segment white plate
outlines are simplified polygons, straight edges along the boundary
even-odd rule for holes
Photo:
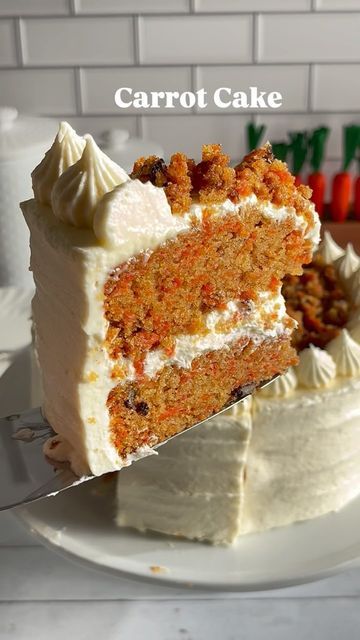
[[[82,485],[56,496],[15,510],[19,517],[41,541],[60,553],[102,570],[139,579],[151,579],[163,583],[219,590],[246,591],[276,588],[303,583],[321,578],[358,563],[360,556],[360,497],[338,513],[264,533],[241,537],[234,547],[223,548],[157,535],[145,535],[129,530],[117,529],[113,522],[114,503],[113,496],[113,483],[100,479]],[[18,347],[29,341],[28,313],[21,297],[7,294],[7,310],[11,304],[16,318],[9,312],[0,321],[3,332],[8,332],[9,343],[3,337],[1,348]],[[14,362],[0,381],[0,393],[4,381],[12,386],[18,407],[22,408],[29,395],[30,379],[30,367],[24,365],[24,358]],[[15,324],[17,328],[16,340],[12,337]],[[4,294],[0,289],[0,310]]]
[[[17,510],[18,515],[43,542],[63,554],[109,572],[142,579],[155,579],[159,582],[200,588],[237,591],[245,591],[269,589],[304,583],[324,577],[355,564],[360,556],[360,498],[354,501],[339,513],[331,514],[306,522],[259,534],[244,536],[232,547],[228,548],[211,546],[159,535],[147,535],[124,529],[117,529],[113,522],[113,492],[103,481],[95,480],[53,497]]]

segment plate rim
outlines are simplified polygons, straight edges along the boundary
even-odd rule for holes
[[[171,575],[171,572],[147,573],[138,572],[111,566],[95,560],[87,555],[79,555],[62,544],[58,544],[36,526],[38,519],[31,514],[31,504],[23,506],[15,507],[12,511],[28,532],[44,546],[58,555],[65,558],[82,567],[108,575],[114,576],[141,583],[154,584],[165,587],[180,588],[190,591],[201,591],[231,593],[248,593],[279,590],[308,584],[320,581],[350,569],[360,568],[360,555],[334,564],[321,570],[306,572],[300,575],[286,577],[272,578],[267,580],[246,582],[237,580],[230,582],[221,581],[217,583],[200,579],[186,580]]]

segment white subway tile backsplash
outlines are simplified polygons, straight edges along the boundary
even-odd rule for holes
[[[194,0],[195,4],[195,11],[200,12],[212,12],[216,13],[237,12],[247,12],[268,11],[272,12],[281,11],[296,11],[309,10],[311,7],[311,0],[220,0]]]
[[[0,5],[0,16],[9,15],[16,16],[27,15],[25,16],[34,15],[65,15],[69,13],[69,0],[1,0]]]
[[[321,10],[326,11],[338,10],[339,11],[359,11],[360,7],[359,0],[315,0],[315,9],[321,11]]]
[[[16,66],[17,58],[15,42],[15,31],[14,24],[12,20],[0,20],[0,65],[5,66]]]
[[[228,87],[235,91],[241,90],[248,92],[249,86],[254,86],[265,92],[277,91],[281,93],[283,98],[283,106],[276,111],[297,111],[306,110],[308,93],[308,66],[302,65],[289,66],[285,65],[272,66],[264,65],[244,65],[240,66],[199,67],[197,88],[204,88],[208,91],[209,105],[205,111],[219,114],[219,109],[211,99],[216,89],[220,87]],[[227,112],[243,113],[245,111],[228,107]],[[272,111],[267,108],[267,112]]]
[[[249,117],[234,115],[220,116],[204,115],[200,116],[196,115],[180,116],[173,116],[143,117],[143,123],[145,136],[158,142],[164,147],[167,158],[174,152],[181,151],[198,160],[201,156],[201,145],[208,143],[221,143],[233,160],[240,159],[246,151],[245,144],[245,125],[249,121]]]
[[[259,17],[258,50],[258,61],[263,62],[329,62],[356,61],[360,59],[360,12],[355,14],[318,13],[286,14],[264,14]]]
[[[343,64],[338,65],[333,64],[329,65],[315,65],[313,72],[314,74],[313,82],[314,86],[313,101],[313,108],[316,110],[339,111],[348,109],[352,111],[360,111],[360,84],[358,80],[360,72],[360,64],[345,65]]]
[[[358,118],[352,114],[340,113],[305,113],[301,114],[282,114],[280,118],[277,114],[267,115],[261,114],[256,116],[256,122],[259,124],[264,124],[266,128],[264,138],[272,142],[287,141],[289,131],[310,131],[319,126],[329,126],[330,132],[326,147],[326,157],[339,158],[342,152],[342,133],[344,125],[352,124],[356,122],[360,125],[360,114]]]
[[[133,30],[133,25],[131,17],[83,17],[78,18],[70,17],[68,18],[46,19],[34,19],[24,20],[23,30],[24,36],[24,56],[26,64],[47,66],[52,65],[129,64],[134,63]]]
[[[43,115],[76,114],[76,106],[74,72],[70,69],[63,70],[23,69],[0,70],[0,98],[1,106],[15,106],[20,112]]]
[[[77,132],[80,136],[89,133],[98,141],[101,139],[103,133],[111,129],[123,129],[128,131],[131,137],[137,136],[137,120],[135,116],[105,116],[65,116],[65,118]],[[61,120],[60,115],[58,120]]]
[[[247,15],[231,15],[215,16],[205,15],[207,16],[146,17],[140,18],[140,62],[148,64],[165,63],[169,64],[226,63],[250,62],[252,54],[252,17]]]
[[[143,13],[178,13],[189,12],[190,0],[150,0],[123,0],[101,0],[101,4],[98,0],[75,0],[75,9],[77,13],[88,14],[94,13],[98,14],[119,13],[130,13],[134,14]]]
[[[121,87],[127,87],[132,88],[134,92],[141,90],[146,92],[157,91],[189,91],[191,87],[191,69],[184,67],[142,67],[135,67],[131,68],[91,69],[82,69],[81,74],[82,95],[83,109],[84,113],[116,113],[125,115],[131,113],[142,115],[147,111],[131,107],[122,110],[115,104],[114,95],[117,89]],[[158,109],[151,109],[151,113],[155,114],[164,111],[163,106]],[[183,108],[170,109],[172,113],[183,112]],[[168,113],[169,109],[164,110]]]

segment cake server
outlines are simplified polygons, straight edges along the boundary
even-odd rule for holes
[[[56,434],[42,414],[41,409],[38,407],[5,417],[0,419],[0,511],[9,509],[16,506],[32,502],[36,500],[54,495],[62,491],[94,478],[91,474],[80,478],[73,473],[68,463],[55,463],[44,457],[43,446],[46,440]],[[256,385],[249,385],[242,387],[240,392],[217,413],[202,421],[197,423],[186,430],[193,429],[206,422],[210,419],[242,401],[254,391]],[[175,437],[180,436],[182,432],[171,437],[153,448],[156,449]],[[259,389],[265,386],[273,380],[260,384]]]

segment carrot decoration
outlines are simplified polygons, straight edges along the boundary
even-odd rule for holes
[[[310,163],[312,170],[308,178],[308,183],[312,190],[312,201],[319,216],[322,217],[324,210],[324,201],[326,182],[325,175],[320,170],[324,159],[325,151],[325,146],[329,133],[329,128],[325,127],[319,127],[313,131],[309,140],[309,144],[311,149],[311,154]]]
[[[272,145],[272,150],[274,155],[277,159],[282,161],[285,162],[288,153],[289,147],[287,143],[285,142],[273,142]]]
[[[360,174],[356,179],[355,183],[354,192],[354,216],[356,220],[360,220]]]
[[[344,126],[343,142],[344,140],[344,158],[342,171],[334,176],[332,186],[332,194],[330,210],[331,218],[337,222],[343,222],[348,216],[350,206],[351,190],[351,176],[348,169],[354,158],[360,137],[360,127],[357,125]]]
[[[247,141],[247,145],[249,153],[250,152],[258,147],[266,129],[265,125],[260,125],[258,126],[251,122],[246,125]]]
[[[300,174],[305,162],[307,156],[308,148],[308,136],[307,132],[303,131],[304,132],[290,132],[289,134],[291,142],[290,141],[289,148],[292,154],[292,171],[295,177],[295,185],[298,186],[302,181]]]

